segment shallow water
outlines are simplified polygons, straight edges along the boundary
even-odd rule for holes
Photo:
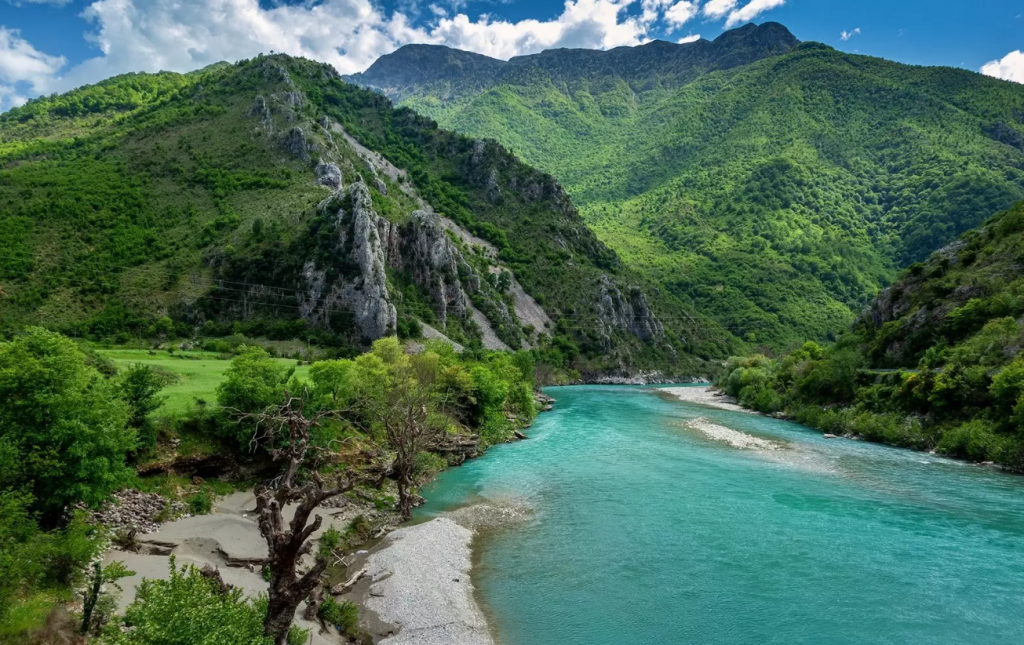
[[[501,447],[444,475],[424,493],[430,502],[419,513],[427,516],[479,499],[531,507],[529,519],[480,538],[475,581],[503,645],[605,645],[777,643],[852,644],[1024,643],[1024,478],[925,454],[846,440],[829,440],[798,424],[667,400],[647,388],[575,387],[549,390],[557,401],[553,412],[541,415],[526,441]],[[741,450],[710,439],[685,423],[697,418],[784,444],[782,451]]]

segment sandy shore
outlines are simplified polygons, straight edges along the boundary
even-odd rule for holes
[[[395,530],[368,553],[362,551],[361,580],[345,598],[361,604],[361,624],[381,645],[494,645],[486,620],[475,600],[471,580],[472,556],[471,545],[476,527],[508,523],[526,516],[526,509],[481,505],[454,512],[455,519],[444,517]],[[247,564],[265,558],[267,551],[254,517],[255,499],[251,492],[234,494],[219,500],[212,514],[185,518],[163,525],[157,533],[138,536],[143,552],[132,553],[113,550],[105,554],[104,562],[121,561],[136,574],[122,581],[118,610],[123,613],[143,578],[167,580],[170,555],[175,557],[179,566],[216,566],[225,581],[254,597],[267,589],[258,567]],[[296,624],[312,631],[311,645],[325,645],[343,642],[336,634],[326,631],[321,634],[319,625],[301,619],[304,604],[296,614]],[[319,509],[325,524],[316,537],[332,525],[342,530],[358,509]]]
[[[682,401],[704,405],[724,410],[739,412],[752,413],[751,411],[743,408],[731,397],[725,395],[707,385],[700,386],[661,388],[657,391],[666,393]]]
[[[136,574],[119,582],[124,591],[118,599],[118,610],[121,614],[134,598],[136,590],[143,578],[166,580],[169,576],[169,556],[174,555],[178,566],[192,565],[200,568],[208,564],[218,569],[224,581],[243,590],[248,595],[254,597],[268,589],[259,568],[245,563],[267,557],[267,546],[259,531],[254,512],[256,502],[252,491],[230,495],[218,501],[212,514],[185,518],[164,524],[158,532],[138,536],[143,552],[134,553],[112,550],[105,554],[104,562],[120,561]],[[320,631],[320,625],[302,619],[304,604],[297,611],[295,624],[311,631],[310,645],[334,645],[343,642],[336,634]],[[331,525],[343,530],[357,509],[317,509],[325,521],[316,538]]]
[[[382,645],[494,645],[486,620],[476,603],[470,578],[473,532],[445,516],[422,524],[397,529],[387,536],[382,544],[368,556],[364,565],[365,576],[370,582],[361,593],[365,610],[372,612],[374,620],[363,622],[377,622],[392,626],[393,631],[378,642]]]

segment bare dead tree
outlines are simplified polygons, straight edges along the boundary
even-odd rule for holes
[[[249,416],[257,421],[254,440],[269,441],[272,446],[269,451],[274,460],[286,462],[284,473],[274,481],[277,486],[260,486],[257,491],[257,511],[260,530],[268,545],[267,563],[270,573],[270,582],[267,612],[264,623],[264,633],[274,639],[275,645],[285,645],[298,605],[321,585],[321,577],[329,562],[324,558],[317,558],[309,570],[300,575],[299,570],[302,557],[310,553],[312,548],[311,537],[322,525],[322,517],[316,514],[310,523],[310,517],[316,508],[328,500],[352,490],[358,480],[352,470],[332,486],[328,487],[316,469],[321,463],[321,451],[311,444],[311,429],[319,427],[326,418],[334,416],[333,412],[319,412],[308,418],[304,412],[302,399],[290,396],[286,390],[284,404],[269,412]],[[284,522],[284,507],[295,504],[294,514],[290,522]],[[285,443],[282,434],[287,431]],[[283,447],[274,446],[283,443]]]

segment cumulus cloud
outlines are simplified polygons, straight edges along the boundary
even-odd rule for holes
[[[730,28],[738,24],[751,21],[762,13],[781,6],[785,4],[786,0],[752,0],[741,8],[733,10],[729,13],[726,23],[726,28]]]
[[[685,0],[680,0],[667,9],[664,16],[666,21],[671,29],[677,28],[689,21],[697,15],[699,11],[698,3]]]
[[[725,16],[737,6],[737,0],[711,0],[703,7],[703,13],[710,18],[719,19]]]
[[[842,30],[841,35],[841,41],[847,41],[854,36],[861,34],[861,28],[856,28],[851,31]]]
[[[420,42],[434,42],[503,59],[560,47],[605,49],[626,45],[636,45],[644,42],[647,28],[643,17],[628,17],[623,14],[635,0],[570,0],[565,3],[563,13],[553,20],[543,21],[528,19],[517,22],[494,20],[485,15],[474,21],[463,13],[450,18],[443,18],[434,26],[420,35]]]
[[[1002,79],[1019,83],[1024,83],[1024,52],[1017,50],[1008,54],[1000,60],[991,61],[982,67],[981,72],[986,75]]]
[[[701,39],[701,34],[691,34],[687,36],[679,39],[678,38],[677,44],[685,44],[695,42]]]
[[[19,31],[0,26],[0,110],[23,104],[27,95],[37,95],[49,90],[54,77],[67,62],[63,57],[49,55],[37,50],[21,36]]]

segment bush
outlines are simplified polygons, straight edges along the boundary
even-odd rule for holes
[[[246,599],[238,587],[223,591],[218,584],[201,575],[199,570],[191,566],[177,568],[172,557],[169,580],[144,580],[138,587],[135,599],[125,611],[123,626],[130,629],[122,630],[122,625],[110,625],[98,642],[104,645],[272,645],[272,639],[263,635],[263,621],[265,613],[265,599],[253,600]]]
[[[218,403],[231,414],[252,414],[261,412],[282,401],[285,385],[294,371],[294,367],[288,368],[271,357],[264,348],[256,346],[241,346],[231,365],[225,372],[224,380],[217,388]],[[252,424],[240,422],[236,424],[229,424],[224,427],[240,445],[247,445],[251,438]]]
[[[937,452],[947,455],[970,459],[976,461],[986,461],[995,459],[998,455],[1003,443],[1002,439],[994,433],[991,424],[981,420],[974,420],[944,432],[936,448]]]
[[[347,637],[354,638],[358,636],[358,625],[359,615],[358,608],[354,603],[346,601],[339,603],[333,597],[328,597],[319,608],[319,617],[327,623],[336,626],[341,633]]]

